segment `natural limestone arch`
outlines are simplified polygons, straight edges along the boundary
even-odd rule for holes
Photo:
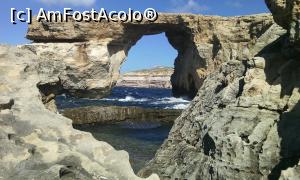
[[[193,40],[193,35],[190,28],[184,26],[183,27],[179,20],[178,22],[153,24],[124,24],[124,36],[120,39],[116,39],[112,41],[108,44],[108,49],[111,55],[115,54],[121,51],[125,51],[126,58],[130,49],[145,35],[154,35],[162,33],[165,33],[169,43],[178,53],[174,63],[175,67],[175,71],[171,78],[172,85],[173,89],[173,94],[176,96],[187,95],[193,98],[196,94],[198,89],[201,85],[201,80],[197,74],[197,70],[201,68],[206,69],[206,64],[205,60],[200,57],[197,47]],[[121,67],[125,59],[123,59],[119,67]],[[189,63],[184,63],[185,61],[189,61]]]
[[[278,151],[283,147],[295,147],[295,142],[286,135],[293,130],[294,124],[281,118],[290,113],[299,113],[299,89],[292,89],[292,94],[280,100],[282,84],[288,85],[287,92],[290,92],[290,85],[299,85],[299,61],[282,59],[281,46],[277,47],[271,59],[260,57],[246,59],[255,55],[276,39],[286,33],[272,22],[271,16],[265,15],[227,18],[190,15],[172,15],[170,19],[180,16],[184,17],[183,25],[190,28],[200,56],[206,57],[208,77],[206,83],[208,89],[204,86],[192,104],[176,122],[168,139],[153,164],[157,164],[156,168],[161,177],[171,178],[204,179],[266,179],[272,169],[281,172],[282,168],[276,169],[275,165],[279,162],[281,157],[298,155],[300,145],[293,149],[293,154]],[[60,91],[66,90],[78,96],[104,94],[113,84],[114,71],[113,64],[126,55],[125,51],[119,49],[112,57],[108,52],[108,44],[116,38],[124,35],[122,26],[115,24],[104,25],[95,23],[90,25],[78,23],[61,24],[33,23],[27,36],[36,43],[22,47],[33,51],[37,56],[28,51],[21,51],[17,48],[1,47],[0,57],[2,61],[1,84],[2,93],[0,105],[2,125],[1,132],[2,136],[1,141],[10,151],[2,153],[11,157],[20,152],[35,158],[27,159],[10,159],[2,161],[1,166],[9,164],[8,168],[1,168],[1,175],[9,176],[19,180],[25,177],[39,178],[35,176],[45,177],[78,173],[90,178],[106,176],[112,179],[121,178],[138,179],[131,170],[126,153],[115,152],[107,143],[97,141],[88,134],[74,130],[71,125],[71,121],[59,115],[45,110],[40,100],[37,85]],[[299,175],[299,164],[281,173],[283,179]],[[244,125],[245,129],[256,127],[261,120],[263,126],[259,126],[252,131],[263,136],[250,136],[242,131],[238,132],[240,125]],[[269,84],[265,71],[277,74],[280,69],[280,75],[278,79],[271,78],[275,84]],[[53,150],[53,145],[64,147],[52,153],[55,158],[47,162],[49,156],[45,150]],[[230,153],[232,143],[237,148],[241,153]],[[219,42],[221,48],[211,48],[212,42]],[[274,67],[272,71],[268,71],[268,62]],[[286,138],[279,147],[279,137]],[[285,82],[296,76],[292,84]],[[245,66],[240,62],[245,59],[249,60]],[[143,176],[156,169],[152,167]],[[226,62],[218,69],[221,62]],[[271,140],[265,143],[264,138]],[[40,161],[45,162],[41,167]],[[280,129],[280,125],[287,128]],[[245,123],[253,123],[253,126]],[[159,179],[155,176],[151,179]]]
[[[274,39],[267,37],[265,32],[271,33],[278,28],[273,23],[272,17],[268,14],[264,14],[256,16],[226,17],[179,14],[159,14],[158,20],[154,22],[150,22],[144,21],[139,23],[87,22],[41,22],[34,21],[29,27],[27,38],[34,42],[23,47],[32,51],[44,59],[41,67],[41,71],[50,67],[56,67],[48,73],[50,81],[46,82],[40,82],[41,87],[48,87],[42,89],[49,89],[49,83],[57,89],[57,85],[62,90],[80,97],[100,98],[109,94],[119,77],[119,71],[122,64],[126,58],[129,50],[143,35],[157,34],[165,32],[169,42],[178,52],[178,56],[175,61],[175,71],[171,78],[173,90],[175,96],[186,95],[194,97],[201,86],[204,80],[208,75],[219,67],[221,63],[231,60],[243,60],[256,54],[261,49]],[[50,95],[47,91],[44,95]]]

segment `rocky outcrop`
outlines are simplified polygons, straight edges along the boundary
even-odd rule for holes
[[[173,74],[174,70],[173,68],[165,67],[157,67],[155,68],[129,72],[121,75],[121,78],[117,81],[117,86],[131,87],[150,88],[165,88],[170,89],[172,88],[171,81],[171,75]]]
[[[46,96],[53,94],[69,93],[78,97],[83,97],[98,98],[103,97],[109,94],[113,83],[112,79],[119,79],[118,69],[115,69],[117,65],[116,64],[118,59],[122,59],[126,55],[116,54],[111,56],[108,54],[106,45],[99,43],[86,44],[80,43],[40,43],[38,44],[31,44],[22,46],[23,49],[28,49],[36,54],[39,58],[38,72],[44,76],[45,76],[46,81],[40,81],[38,86],[42,92]]]
[[[184,95],[188,95],[194,97],[201,86],[205,78],[212,72],[218,69],[222,63],[231,60],[243,60],[251,57],[256,54],[263,48],[276,39],[276,34],[283,30],[273,23],[272,17],[268,14],[250,16],[232,17],[228,17],[176,14],[159,14],[158,20],[152,23],[145,21],[138,23],[130,23],[82,22],[80,23],[71,21],[59,23],[43,22],[34,21],[29,27],[27,37],[34,42],[23,47],[29,49],[39,56],[41,60],[41,71],[44,71],[54,83],[61,85],[62,89],[76,96],[99,98],[109,94],[111,89],[116,83],[119,77],[119,70],[131,47],[144,35],[156,34],[165,32],[170,43],[178,52],[178,56],[175,61],[175,70],[171,80],[174,94],[177,96]],[[41,85],[48,86],[45,82],[40,82]]]
[[[278,39],[271,43],[266,41],[267,45],[252,58],[245,58],[245,62],[237,61],[229,61],[222,64],[219,70],[212,73],[207,77],[195,98],[187,110],[176,120],[169,136],[157,153],[155,157],[139,174],[146,175],[152,172],[158,173],[162,179],[280,179],[295,179],[299,178],[300,138],[299,134],[300,126],[299,120],[300,116],[300,70],[299,53],[286,53],[293,52],[298,48],[296,44],[287,46],[287,35],[273,32]],[[269,37],[271,31],[262,36]],[[287,1],[272,1],[278,3]]]
[[[281,26],[288,30],[289,36],[289,40],[291,44],[297,43],[298,47],[300,44],[300,0],[264,0],[271,11],[274,17],[274,20]]]
[[[124,151],[117,151],[107,143],[98,141],[93,138],[91,134],[72,129],[72,121],[58,114],[48,111],[45,107],[42,101],[47,102],[51,101],[51,96],[43,100],[37,85],[41,82],[51,82],[44,70],[40,68],[42,63],[35,54],[29,51],[19,49],[15,47],[0,46],[0,148],[0,179],[10,180],[37,179],[142,179],[135,175],[129,163],[128,154]],[[155,174],[148,179],[159,179]]]
[[[114,106],[90,106],[86,107],[65,109],[61,112],[66,117],[72,119],[73,124],[88,124],[92,123],[111,124],[122,121],[127,121],[148,122],[146,121],[155,122],[164,122],[171,123],[181,114],[182,110],[160,109],[153,109],[136,107]]]
[[[286,40],[284,30],[274,23],[270,15],[262,15],[238,17],[217,17],[194,15],[161,14],[158,20],[153,23],[142,22],[137,24],[127,23],[122,24],[112,23],[79,23],[75,22],[61,23],[33,22],[27,36],[35,43],[21,47],[26,50],[8,47],[0,47],[0,133],[1,137],[0,160],[0,174],[3,179],[41,179],[46,177],[52,179],[59,178],[96,179],[141,179],[134,175],[128,161],[128,155],[122,151],[116,151],[106,143],[97,141],[89,134],[74,130],[70,120],[47,110],[43,103],[51,102],[53,95],[65,92],[82,97],[101,97],[107,94],[117,81],[119,74],[119,68],[130,49],[142,35],[165,32],[170,42],[179,54],[175,62],[175,69],[172,79],[174,94],[195,94],[200,89],[193,102],[175,122],[168,138],[149,165],[139,173],[145,177],[155,171],[163,179],[260,179],[297,176],[300,147],[299,138],[299,79],[299,54],[281,52]],[[148,179],[159,179],[155,174]]]
[[[234,61],[223,64],[220,70],[210,75],[205,81],[199,92],[187,110],[176,120],[169,136],[150,164],[139,173],[145,175],[155,171],[164,179],[269,179],[278,179],[282,171],[290,167],[291,168],[298,164],[300,153],[299,131],[300,125],[298,121],[300,117],[299,101],[300,97],[300,68],[299,57],[287,57],[280,52],[283,41],[279,40],[268,51],[248,60],[245,65],[238,61]],[[293,170],[289,170],[282,174],[290,174],[296,177],[298,167]]]

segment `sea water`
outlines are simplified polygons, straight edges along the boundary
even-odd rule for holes
[[[178,98],[173,97],[171,89],[147,88],[120,87],[115,87],[112,91],[111,95],[105,98],[101,99],[83,99],[85,98],[80,99],[72,97],[66,96],[59,96],[56,100],[58,104],[59,109],[79,107],[87,106],[102,105],[130,106],[135,106],[147,108],[175,109],[186,109],[190,102],[190,99],[182,97]]]
[[[76,129],[92,133],[94,137],[98,140],[107,142],[111,145],[118,150],[124,150],[128,152],[130,159],[130,163],[133,169],[136,173],[143,167],[145,166],[147,162],[153,158],[156,152],[167,137],[171,127],[171,124],[146,124],[141,125],[134,123],[125,122],[109,125],[77,125],[73,127]]]
[[[155,121],[148,122],[131,122],[129,121],[116,123],[108,125],[98,124],[74,125],[76,129],[92,133],[94,137],[98,140],[107,142],[113,146],[116,150],[126,150],[129,154],[130,162],[135,172],[137,172],[146,165],[146,163],[154,157],[155,153],[159,148],[167,137],[172,125]],[[191,100],[184,98],[174,98],[170,89],[139,88],[121,87],[117,87],[113,89],[112,93],[109,97],[102,99],[80,99],[64,95],[57,97],[56,101],[59,109],[89,106],[105,105],[128,106],[135,106],[147,108],[170,109],[185,109],[189,104]]]

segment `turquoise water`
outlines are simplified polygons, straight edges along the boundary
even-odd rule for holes
[[[144,122],[140,123],[134,122],[123,122],[109,125],[92,124],[88,125],[77,125],[73,127],[76,129],[92,133],[94,137],[98,140],[107,142],[112,145],[115,149],[120,150],[124,150],[129,153],[130,161],[134,171],[137,173],[147,162],[153,158],[156,152],[167,137],[172,125],[155,122]]]

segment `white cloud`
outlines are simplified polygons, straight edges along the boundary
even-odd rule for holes
[[[235,8],[242,8],[243,6],[243,4],[239,1],[227,1],[226,4],[227,6]]]
[[[41,2],[46,4],[49,5],[57,5],[55,4],[62,5],[66,5],[81,6],[90,6],[94,4],[95,4],[96,0],[40,0]]]
[[[209,9],[208,6],[204,5],[200,5],[199,3],[194,0],[172,0],[172,9],[169,9],[173,12],[180,13],[199,13],[205,11]]]

